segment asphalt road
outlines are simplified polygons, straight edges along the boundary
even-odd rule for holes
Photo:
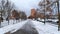
[[[11,34],[38,34],[38,32],[30,31],[28,31],[21,29]]]
[[[34,26],[30,20],[22,27],[22,28],[17,31],[11,34],[38,34],[37,30],[33,27],[31,26]]]

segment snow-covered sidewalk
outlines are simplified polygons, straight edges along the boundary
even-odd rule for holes
[[[58,27],[59,26],[48,23],[45,24],[41,22],[36,21],[32,21],[32,22],[35,26],[35,27],[39,33],[40,34],[60,34],[60,31],[58,31]]]

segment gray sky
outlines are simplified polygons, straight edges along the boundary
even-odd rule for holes
[[[38,4],[40,0],[11,0],[16,6],[17,7],[21,10],[25,11],[28,16],[30,15],[30,12],[31,8],[37,8],[38,6]]]

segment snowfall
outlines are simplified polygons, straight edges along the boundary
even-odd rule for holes
[[[2,25],[1,25],[2,27],[0,28],[0,34],[3,34],[10,31],[11,33],[16,32],[18,30],[25,27],[24,26],[28,28],[25,28],[26,30],[30,30],[30,29],[28,25],[29,25],[33,27],[38,31],[38,34],[60,34],[60,31],[58,31],[58,25],[55,25],[50,23],[46,23],[44,24],[44,23],[35,20],[28,19],[23,21],[20,21],[16,23],[16,21],[11,20],[9,21],[9,25],[8,24],[7,21],[1,23]],[[14,24],[13,24],[14,23]],[[26,26],[27,25],[27,26]]]

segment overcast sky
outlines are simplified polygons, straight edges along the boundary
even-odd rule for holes
[[[16,6],[17,7],[21,10],[25,11],[28,16],[30,15],[30,12],[31,8],[37,8],[38,6],[38,4],[40,0],[11,0]]]

